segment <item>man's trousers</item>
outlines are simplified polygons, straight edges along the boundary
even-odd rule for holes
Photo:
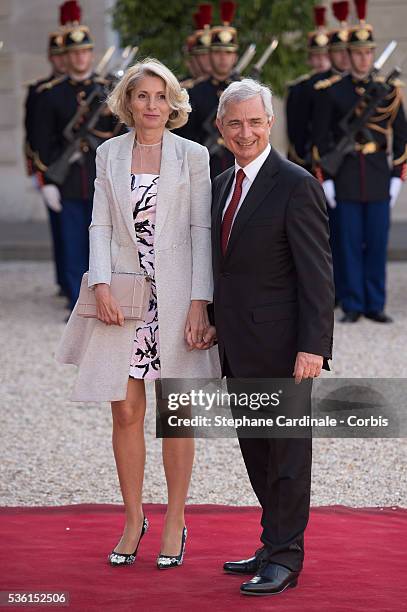
[[[261,524],[262,528],[260,539],[267,550],[269,562],[273,562],[287,567],[293,571],[301,571],[304,557],[304,532],[308,522],[310,503],[312,452],[312,439],[310,434],[309,437],[287,438],[272,437],[256,438],[239,437],[239,444],[251,484],[262,508]],[[228,393],[244,389],[256,389],[256,382],[235,382],[226,357],[223,374],[228,377]],[[305,414],[311,414],[311,397],[312,381],[308,380],[301,383],[307,385],[306,400],[301,410]],[[238,410],[232,408],[232,413],[235,418],[242,416]],[[275,383],[270,378],[270,387]]]

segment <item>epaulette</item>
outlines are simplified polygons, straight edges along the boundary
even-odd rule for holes
[[[36,93],[40,93],[51,89],[56,85],[62,82],[66,77],[67,76],[63,75],[61,76],[56,78],[41,85],[36,89]]]
[[[27,88],[31,87],[35,87],[44,80],[42,79],[36,79],[32,80],[23,82],[23,87],[27,87]]]
[[[291,87],[310,79],[312,75],[313,74],[307,73],[302,75],[291,81],[287,82],[287,87]]]
[[[98,75],[96,75],[93,80],[94,80],[94,82],[104,85],[108,85],[109,83],[109,81],[105,78]]]
[[[342,75],[335,74],[328,78],[317,81],[313,86],[315,90],[320,90],[328,88],[342,79]]]
[[[405,82],[398,78],[395,78],[390,81],[390,84],[395,87],[404,87],[406,86]]]
[[[195,85],[197,81],[191,77],[192,78],[188,78],[180,82],[181,87],[186,89],[190,89]]]
[[[181,86],[187,89],[191,89],[195,86],[209,79],[207,75],[203,75],[195,78],[190,77],[181,82]]]
[[[402,80],[397,77],[396,77],[389,81],[389,84],[395,87],[404,87],[406,83],[402,81]],[[374,77],[374,81],[382,83],[386,82],[386,78],[381,75],[377,75]]]

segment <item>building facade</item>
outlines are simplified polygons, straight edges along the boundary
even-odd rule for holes
[[[44,207],[39,194],[34,187],[30,178],[26,176],[23,149],[23,128],[24,102],[28,83],[49,73],[49,68],[46,57],[47,36],[57,25],[60,0],[0,0],[0,40],[3,44],[0,55],[0,221],[38,221],[46,218]],[[407,2],[403,0],[369,0],[368,22],[374,25],[379,54],[388,41],[394,38],[399,42],[398,49],[388,64],[388,69],[407,55],[407,33],[405,26],[407,19]],[[108,46],[117,43],[117,36],[111,26],[110,12],[115,0],[81,0],[83,22],[89,25],[96,41],[95,52],[97,61]],[[283,100],[275,99],[276,124],[273,130],[273,143],[282,153],[286,150]],[[407,190],[405,187],[393,214],[394,219],[407,219]]]

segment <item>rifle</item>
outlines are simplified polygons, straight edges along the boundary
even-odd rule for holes
[[[260,75],[263,67],[277,47],[279,43],[278,39],[274,36],[272,40],[260,58],[253,67],[250,73],[251,78],[256,79],[254,80],[259,80]]]
[[[59,158],[49,166],[45,173],[48,180],[60,186],[65,182],[71,165],[83,158],[83,152],[90,149],[95,150],[103,140],[91,132],[108,105],[100,100],[106,100],[107,95],[132,61],[138,50],[137,46],[132,48],[126,48],[122,55],[123,60],[117,68],[109,74],[106,85],[98,85],[79,106],[77,111],[65,128],[63,134],[68,144]],[[109,60],[104,66],[101,76],[107,75]],[[82,148],[84,142],[87,144]]]
[[[339,126],[344,134],[336,145],[335,143],[335,148],[322,156],[319,163],[323,171],[335,178],[344,160],[345,156],[355,151],[356,137],[358,133],[362,132],[369,137],[370,133],[366,126],[370,118],[374,115],[376,108],[384,99],[388,95],[392,88],[392,81],[401,75],[401,68],[395,67],[383,82],[371,80],[368,84],[363,94],[359,100],[341,120]],[[397,41],[391,41],[374,65],[370,75],[376,76],[386,61],[394,51],[397,45]]]
[[[254,56],[256,51],[256,45],[253,43],[251,43],[238,61],[231,74],[230,77],[231,80],[234,81],[239,79],[242,73],[250,63]]]
[[[105,74],[104,73],[115,51],[115,46],[110,46],[106,51],[99,62],[95,69],[95,73],[99,75]]]

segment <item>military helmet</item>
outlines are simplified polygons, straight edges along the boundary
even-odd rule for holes
[[[334,28],[328,32],[329,40],[329,45],[328,43],[329,50],[339,50],[347,48],[348,34],[348,28],[347,21],[349,13],[349,4],[348,0],[344,0],[331,3],[333,14],[340,24],[340,27]]]
[[[191,49],[192,55],[197,55],[208,52],[211,44],[211,32],[212,10],[212,4],[200,4],[198,12],[194,14],[194,17],[196,28],[194,35],[194,42]]]
[[[60,27],[56,30],[50,33],[48,39],[48,52],[50,56],[60,55],[66,52],[64,45],[64,34],[66,27],[69,22],[69,12],[67,9],[67,2],[64,2],[59,8],[59,21]]]
[[[79,49],[93,49],[94,45],[94,42],[91,36],[89,28],[85,25],[81,25],[81,8],[76,0],[70,0],[64,4],[66,4],[66,8],[69,26],[64,35],[64,42],[65,50],[67,51]]]
[[[359,19],[359,24],[349,29],[348,46],[349,49],[356,48],[375,48],[376,46],[373,35],[373,27],[366,23],[367,0],[354,0],[357,14]]]
[[[308,34],[308,49],[309,53],[326,53],[328,48],[329,39],[325,27],[325,20],[326,6],[313,6],[314,12],[314,20],[316,29]]]
[[[64,45],[64,37],[63,32],[57,31],[49,34],[48,41],[48,51],[49,55],[53,56],[57,55],[61,55],[66,52]]]
[[[238,47],[237,34],[236,28],[230,25],[235,15],[236,7],[236,2],[224,1],[220,3],[220,12],[223,25],[213,27],[211,31],[211,44],[210,46],[212,50],[217,50],[217,49],[229,51],[237,51]]]

